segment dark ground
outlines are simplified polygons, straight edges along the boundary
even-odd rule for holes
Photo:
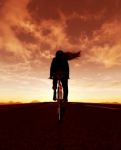
[[[0,106],[0,150],[121,150],[121,105],[102,104],[70,103],[67,104],[66,113],[64,118],[61,124],[58,120],[57,111],[57,103],[37,103],[35,104],[28,104],[6,105]]]

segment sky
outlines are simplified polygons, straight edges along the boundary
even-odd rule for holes
[[[0,103],[9,102],[34,102],[38,101],[43,102],[52,101],[52,81],[48,79],[49,75],[49,70],[51,61],[54,56],[57,49],[61,49],[65,51],[77,52],[77,51],[81,50],[81,57],[75,60],[69,62],[70,68],[69,91],[69,101],[80,102],[121,102],[121,8],[121,0],[114,0],[73,0],[24,0],[18,1],[14,0],[0,0],[0,73]]]

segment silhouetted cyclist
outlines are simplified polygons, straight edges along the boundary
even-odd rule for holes
[[[56,56],[53,58],[50,69],[50,79],[53,79],[53,89],[54,91],[53,100],[56,100],[56,93],[57,83],[57,79],[55,75],[56,73],[61,72],[64,74],[64,75],[61,80],[62,86],[63,86],[63,90],[64,94],[63,95],[63,99],[64,101],[68,101],[68,87],[69,71],[69,67],[68,60],[71,60],[75,58],[80,57],[80,51],[75,53],[71,52],[63,52],[62,50],[58,50],[56,53]]]

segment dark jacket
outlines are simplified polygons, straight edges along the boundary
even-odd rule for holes
[[[69,52],[57,51],[57,55],[58,53],[60,54],[55,56],[57,57],[53,58],[50,69],[50,78],[52,78],[54,74],[55,73],[59,71],[65,72],[67,76],[66,76],[68,80],[69,78],[69,66],[68,61],[72,60],[76,58],[80,57],[80,55],[81,51],[75,52]]]
[[[69,65],[67,59],[63,59],[61,60],[60,58],[60,60],[55,57],[56,58],[53,58],[50,69],[50,77],[53,77],[53,74],[59,71],[65,72],[67,76],[68,80],[69,78]]]

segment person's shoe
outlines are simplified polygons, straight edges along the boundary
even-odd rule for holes
[[[56,101],[56,90],[54,90],[53,96],[53,100]]]
[[[56,101],[56,97],[53,97],[53,100]]]
[[[53,100],[56,101],[56,94],[53,95]]]
[[[68,102],[68,99],[64,99],[64,102]]]

